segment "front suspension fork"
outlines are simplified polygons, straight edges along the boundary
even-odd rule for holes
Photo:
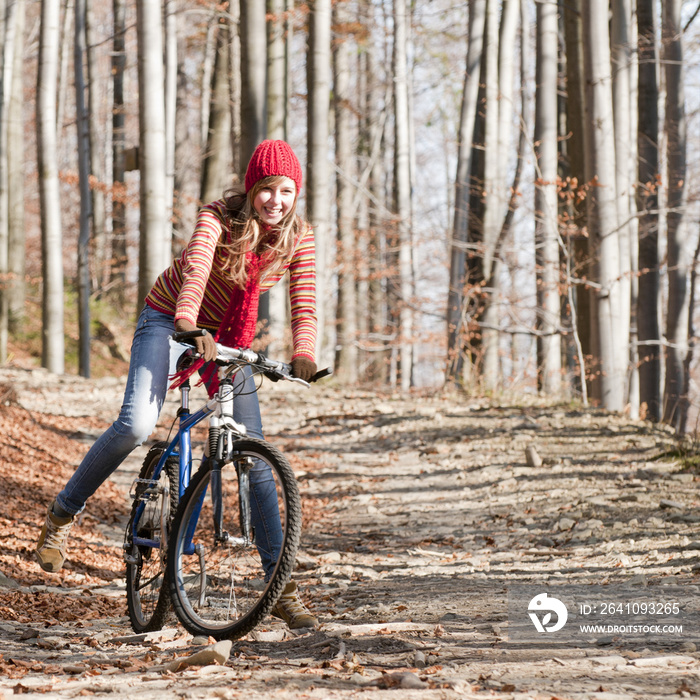
[[[209,443],[209,454],[215,457],[207,457],[213,461],[210,476],[210,484],[213,512],[215,538],[217,542],[248,546],[254,541],[254,534],[251,520],[250,471],[253,463],[251,458],[238,459],[235,463],[238,481],[239,493],[239,513],[241,537],[233,537],[223,529],[222,465],[230,452],[230,445],[226,444],[231,436],[226,431],[222,431],[218,428],[210,428]]]

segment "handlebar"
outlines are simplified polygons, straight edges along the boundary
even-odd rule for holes
[[[332,369],[326,368],[318,371],[308,381],[292,376],[292,365],[267,358],[264,354],[245,348],[231,348],[216,342],[217,351],[216,364],[223,365],[233,364],[239,362],[258,367],[268,376],[274,379],[283,379],[303,384],[307,387],[310,383],[332,374]],[[174,332],[172,336],[173,341],[194,346],[194,338],[206,336],[209,332],[205,329],[198,329],[191,331]]]

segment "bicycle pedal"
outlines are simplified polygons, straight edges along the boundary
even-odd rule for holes
[[[132,483],[129,495],[132,500],[141,500],[146,501],[154,499],[165,492],[165,487],[156,480],[142,479],[137,478]]]

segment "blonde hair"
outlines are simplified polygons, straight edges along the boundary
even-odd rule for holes
[[[258,193],[265,187],[278,185],[288,178],[284,176],[270,176],[261,179],[252,186],[247,194],[239,189],[230,189],[223,194],[227,209],[227,223],[231,232],[231,243],[218,243],[228,254],[222,270],[229,272],[230,279],[241,289],[245,289],[248,278],[248,272],[246,268],[246,257],[249,250],[261,255],[260,275],[277,273],[291,258],[296,244],[306,225],[296,212],[298,192],[292,207],[279,223],[270,230],[263,230],[253,204]]]

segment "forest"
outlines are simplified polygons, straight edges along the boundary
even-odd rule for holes
[[[679,433],[695,433],[700,401],[696,378],[696,269],[700,252],[698,172],[698,3],[679,0],[208,0],[113,0],[111,4],[74,0],[2,0],[0,33],[0,362],[9,363],[11,343],[35,348],[39,363],[53,373],[89,376],[97,327],[131,326],[148,288],[188,240],[198,208],[241,180],[253,149],[264,138],[286,139],[305,165],[302,205],[316,240],[320,364],[331,364],[339,384],[376,386],[401,391],[450,387],[472,395],[538,394],[668,424]],[[258,343],[274,356],[289,353],[286,293],[282,282],[261,301]]]

